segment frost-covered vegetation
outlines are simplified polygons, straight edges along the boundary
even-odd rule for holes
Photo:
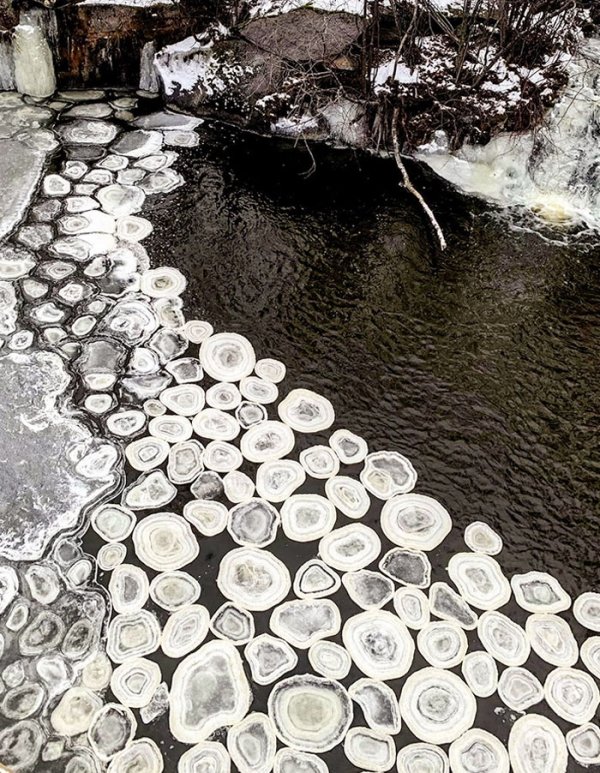
[[[391,148],[393,132],[400,136],[402,149],[410,151],[432,140],[435,130],[444,129],[452,149],[466,142],[485,142],[500,131],[524,131],[536,125],[554,103],[567,82],[566,67],[585,34],[594,28],[596,10],[576,0],[529,0],[517,3],[503,0],[260,0],[236,3],[212,34],[196,40],[195,55],[186,58],[185,66],[176,65],[166,49],[157,56],[166,90],[185,104],[219,113],[235,111],[243,123],[278,133],[307,138],[325,136],[349,143]],[[400,116],[392,132],[393,114]]]

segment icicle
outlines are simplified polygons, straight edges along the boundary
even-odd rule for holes
[[[156,52],[156,45],[154,41],[150,41],[143,46],[140,57],[140,75],[139,88],[144,91],[154,93],[159,93],[159,81],[157,72],[154,63],[154,59]]]
[[[15,89],[14,65],[13,58],[13,48],[11,39],[9,34],[4,33],[0,33],[0,90],[10,91]]]
[[[13,45],[16,89],[21,93],[40,98],[47,97],[54,93],[56,86],[54,67],[52,55],[47,41],[38,27],[27,25],[17,25],[14,31]]]

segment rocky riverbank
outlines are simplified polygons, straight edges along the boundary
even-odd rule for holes
[[[306,140],[329,140],[372,149],[390,148],[393,134],[399,135],[403,150],[410,151],[430,142],[441,129],[451,150],[467,142],[484,143],[499,132],[527,130],[538,124],[565,88],[567,64],[583,35],[598,22],[596,9],[575,4],[528,2],[517,12],[491,0],[474,0],[466,6],[447,0],[363,0],[245,0],[226,3],[158,2],[154,0],[55,2],[36,3],[2,0],[0,18],[5,28],[0,43],[0,88],[21,90],[35,97],[49,96],[53,82],[40,76],[46,65],[55,71],[58,88],[128,87],[159,95],[173,107],[205,117],[220,119],[252,130]],[[36,73],[30,84],[25,73],[28,57]],[[396,126],[391,126],[394,113],[400,116]]]

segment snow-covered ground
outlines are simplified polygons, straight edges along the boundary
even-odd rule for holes
[[[449,153],[443,136],[422,149],[418,156],[437,173],[469,194],[476,195],[505,207],[522,206],[537,212],[543,218],[556,223],[581,221],[592,227],[600,228],[600,184],[597,173],[600,163],[600,134],[597,118],[600,101],[600,39],[591,39],[581,53],[569,66],[570,82],[565,94],[550,112],[544,124],[534,132],[520,135],[500,135],[484,146],[466,145],[455,153]]]

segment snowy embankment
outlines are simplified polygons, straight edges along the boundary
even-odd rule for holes
[[[180,108],[230,121],[252,129],[298,139],[322,139],[375,150],[390,149],[396,133],[404,152],[416,154],[438,173],[467,191],[504,205],[528,205],[544,217],[557,221],[580,219],[591,223],[598,193],[587,185],[573,187],[573,174],[582,181],[597,160],[592,137],[595,69],[589,65],[599,57],[594,42],[585,47],[585,62],[574,57],[585,16],[578,12],[550,17],[532,16],[517,32],[531,42],[531,51],[516,53],[514,41],[495,34],[491,19],[464,20],[452,0],[421,3],[434,22],[428,27],[411,19],[412,2],[397,5],[395,18],[389,3],[380,6],[376,20],[372,3],[355,0],[253,0],[230,30],[219,24],[202,37],[191,37],[159,50],[152,64],[165,97]],[[547,124],[548,141],[533,138],[532,130]],[[397,27],[399,10],[408,14],[403,37]],[[461,39],[463,22],[471,26],[467,41]],[[376,32],[382,43],[376,47],[366,45]],[[399,126],[392,126],[392,114],[399,105]]]

